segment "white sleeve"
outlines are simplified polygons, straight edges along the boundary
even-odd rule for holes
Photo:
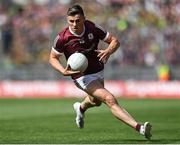
[[[105,41],[106,41],[109,36],[110,33],[108,31],[104,39],[102,40]]]
[[[64,54],[59,52],[53,47],[52,47],[52,51],[54,51],[57,55],[61,55]]]

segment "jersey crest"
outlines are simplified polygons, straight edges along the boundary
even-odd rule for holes
[[[95,39],[94,38],[94,37],[92,33],[89,33],[88,36],[89,40]]]

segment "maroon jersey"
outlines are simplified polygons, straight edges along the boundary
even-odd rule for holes
[[[64,54],[67,60],[68,59],[70,55],[76,52],[80,52],[84,54],[87,57],[88,61],[88,67],[84,73],[84,75],[95,73],[96,73],[104,69],[104,65],[101,61],[100,63],[98,56],[97,58],[97,52],[94,51],[98,49],[98,46],[99,40],[106,40],[108,36],[109,33],[101,28],[101,27],[94,24],[93,22],[86,20],[84,26],[85,27],[84,32],[80,35],[75,34],[71,31],[69,27],[65,28],[62,32],[60,32],[54,41],[53,50],[57,53],[64,53]],[[79,75],[72,75],[72,78],[75,79],[79,77]]]

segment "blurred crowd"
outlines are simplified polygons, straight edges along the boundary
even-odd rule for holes
[[[16,64],[20,65],[27,64],[47,63],[51,46],[56,35],[60,31],[66,26],[66,21],[65,16],[68,7],[74,3],[80,3],[84,9],[87,18],[97,23],[118,37],[121,43],[121,49],[109,60],[112,66],[138,65],[143,66],[153,66],[160,64],[176,65],[180,64],[180,1],[178,0],[92,0],[34,0],[30,1],[26,0],[1,0],[0,5],[0,47],[1,57],[4,60],[8,60],[8,63]],[[99,46],[104,48],[104,43]]]

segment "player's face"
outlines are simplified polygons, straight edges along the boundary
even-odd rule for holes
[[[85,19],[84,16],[83,16],[79,14],[78,14],[74,16],[67,16],[67,20],[70,28],[71,28],[71,30],[77,34],[81,34],[83,31],[84,27],[84,23]]]

